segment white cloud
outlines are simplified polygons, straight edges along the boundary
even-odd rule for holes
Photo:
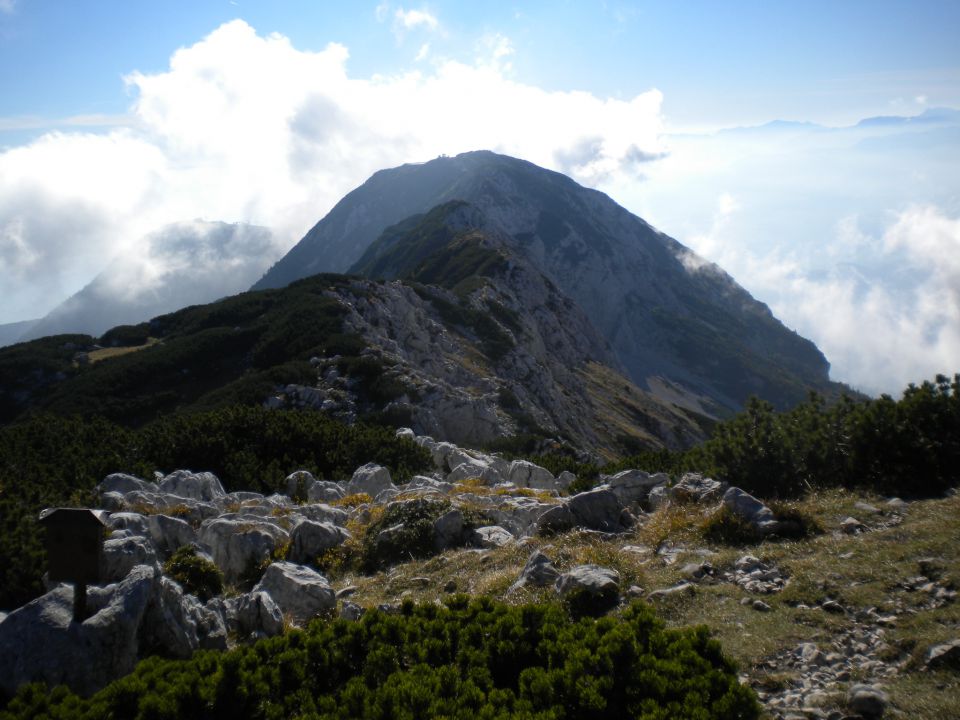
[[[439,26],[439,22],[435,16],[428,11],[423,9],[417,9],[405,10],[399,7],[394,14],[396,24],[404,29],[409,30],[419,28],[423,28],[429,30],[436,30]]]
[[[427,58],[429,54],[430,50],[430,45],[431,44],[427,43],[422,44],[415,57],[415,61],[419,62]]]
[[[12,14],[14,12],[17,0],[0,0],[0,13]]]
[[[829,274],[818,273],[794,254],[772,248],[765,252],[728,242],[719,211],[707,243],[698,247],[693,237],[692,245],[723,265],[760,297],[767,298],[775,315],[805,336],[814,340],[832,363],[831,377],[849,382],[857,388],[874,394],[884,392],[897,396],[907,384],[933,378],[938,372],[949,375],[960,370],[960,218],[951,218],[934,206],[922,205],[889,214],[890,221],[877,238],[863,232],[853,216],[842,219],[831,242],[839,257],[848,252],[877,256],[918,281],[898,286],[888,278],[856,264],[839,264]],[[693,255],[681,258],[692,272],[709,266],[705,260]]]
[[[232,21],[172,56],[169,69],[159,73],[133,73],[126,79],[135,99],[130,110],[133,125],[101,134],[53,132],[31,144],[0,153],[0,280],[5,300],[0,322],[36,317],[85,284],[116,255],[138,253],[147,234],[166,224],[196,218],[270,226],[283,249],[293,244],[346,193],[381,168],[476,149],[492,149],[565,171],[586,184],[632,171],[638,158],[660,154],[660,93],[654,89],[627,100],[605,99],[581,92],[550,92],[510,79],[501,65],[490,62],[434,61],[428,71],[367,78],[351,77],[346,68],[348,49],[335,43],[318,52],[299,51],[282,35],[260,36],[243,21]],[[493,43],[486,58],[502,59],[512,52],[508,42]]]

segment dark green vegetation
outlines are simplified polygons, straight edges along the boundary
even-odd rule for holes
[[[183,545],[175,551],[171,557],[164,563],[163,570],[165,574],[180,584],[186,592],[193,594],[203,602],[222,593],[224,588],[223,581],[223,575],[213,562],[198,555],[196,549],[191,545]]]
[[[222,407],[236,403],[259,404],[278,387],[290,383],[313,383],[317,375],[308,362],[312,356],[336,355],[355,358],[365,345],[358,336],[343,333],[342,320],[345,310],[337,301],[323,294],[329,287],[348,287],[351,281],[343,276],[314,276],[283,290],[245,293],[206,305],[190,307],[137,326],[120,326],[107,332],[99,343],[105,346],[142,344],[150,336],[160,342],[137,352],[89,365],[75,362],[75,355],[92,347],[95,339],[85,336],[55,336],[0,349],[0,424],[34,413],[49,412],[61,415],[99,415],[122,424],[136,426],[173,412]]]
[[[349,272],[375,278],[400,279],[443,287],[463,296],[484,277],[491,277],[507,268],[508,263],[505,251],[491,247],[481,230],[455,230],[463,221],[458,221],[458,215],[469,215],[474,222],[480,222],[480,213],[466,202],[452,201],[437,206],[424,215],[415,215],[385,230],[380,237],[351,268]]]
[[[39,684],[22,687],[0,718],[231,718],[376,718],[381,720],[513,718],[582,720],[618,718],[716,720],[759,717],[759,708],[751,690],[739,684],[734,669],[704,627],[668,631],[645,604],[633,604],[620,618],[571,620],[557,605],[509,607],[489,600],[456,596],[443,605],[406,603],[398,616],[371,611],[359,621],[314,622],[309,628],[223,653],[198,652],[189,661],[146,660],[131,674],[86,700],[60,687],[50,693]]]
[[[702,528],[704,537],[710,542],[738,546],[755,545],[765,538],[756,528],[741,516],[734,513],[724,506],[708,518]],[[823,533],[823,529],[814,519],[795,508],[782,503],[775,502],[770,506],[776,519],[780,524],[775,536],[769,536],[773,539],[800,540]]]
[[[960,374],[951,380],[944,376],[906,388],[900,401],[886,395],[870,400],[855,400],[845,397],[830,405],[816,394],[790,411],[776,412],[770,404],[753,398],[743,412],[715,426],[708,442],[681,453],[662,450],[636,454],[604,466],[579,462],[570,455],[542,455],[529,458],[556,473],[567,468],[579,476],[574,490],[585,489],[596,483],[600,473],[613,474],[623,469],[638,468],[651,472],[665,472],[676,477],[687,471],[703,472],[762,497],[798,497],[810,490],[829,487],[857,488],[907,498],[939,496],[960,481]]]
[[[363,572],[372,573],[394,564],[414,559],[432,556],[437,552],[435,521],[451,509],[451,503],[447,499],[437,500],[426,498],[419,498],[389,504],[382,515],[365,529],[358,557],[351,560]],[[480,511],[465,508],[457,511],[461,516],[462,524],[460,536],[465,540],[473,529],[491,523]]]
[[[46,565],[37,515],[44,507],[92,504],[92,490],[107,474],[123,471],[150,478],[154,470],[170,471],[180,468],[214,471],[229,491],[248,490],[270,493],[280,489],[287,474],[303,468],[322,478],[347,479],[357,467],[372,460],[389,467],[398,482],[429,466],[430,454],[408,441],[399,441],[391,430],[377,426],[347,426],[314,412],[276,411],[236,406],[214,411],[167,417],[139,429],[125,428],[101,418],[60,418],[53,416],[37,416],[0,429],[0,609],[14,608],[42,593],[41,575]]]

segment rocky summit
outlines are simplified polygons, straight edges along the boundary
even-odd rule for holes
[[[540,273],[566,302],[576,306],[631,382],[667,401],[711,417],[739,409],[754,394],[784,408],[802,399],[809,390],[832,391],[826,359],[812,343],[786,328],[721,269],[705,261],[597,191],[584,188],[567,177],[520,160],[488,152],[473,152],[378,172],[346,197],[254,285],[254,289],[276,288],[317,272],[354,272],[375,277],[444,276],[459,269],[430,257],[456,236],[481,228],[494,242],[504,262],[522,263]],[[435,208],[451,202],[469,203],[473,216],[447,225],[448,232],[408,232]]]

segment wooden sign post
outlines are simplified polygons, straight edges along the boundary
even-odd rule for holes
[[[105,513],[84,508],[51,508],[41,512],[39,521],[46,531],[46,544],[50,580],[56,582],[69,582],[74,584],[74,597],[73,618],[75,622],[82,622],[86,617],[87,584],[100,582],[101,573],[101,558],[104,539]]]

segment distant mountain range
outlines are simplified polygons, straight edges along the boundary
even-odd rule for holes
[[[12,329],[0,336],[0,345],[63,333],[79,333],[98,336],[116,325],[138,323],[189,305],[204,303],[242,291],[262,273],[273,257],[272,234],[268,229],[249,225],[195,220],[171,224],[147,237],[138,254],[116,259],[84,288],[60,304],[43,318],[23,326],[18,335]]]

